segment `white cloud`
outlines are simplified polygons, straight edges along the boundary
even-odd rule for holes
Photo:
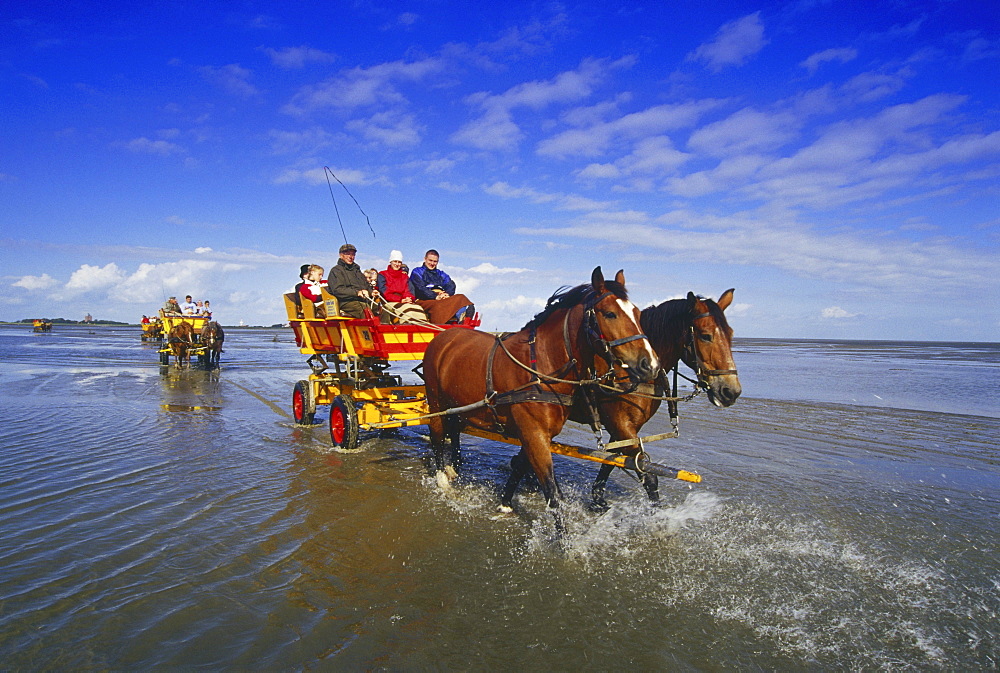
[[[846,63],[856,58],[858,54],[857,50],[853,48],[831,48],[813,54],[799,64],[802,67],[808,70],[811,76],[824,63],[834,61],[838,61],[842,63]]]
[[[720,28],[712,41],[703,44],[687,56],[687,60],[703,60],[711,71],[717,72],[730,65],[737,66],[744,64],[750,57],[760,51],[768,42],[764,36],[764,26],[760,19],[760,12],[756,12],[740,19],[727,23]]]
[[[276,66],[286,69],[304,68],[307,63],[333,63],[336,59],[336,55],[304,45],[297,47],[286,47],[281,49],[265,48],[264,50]]]
[[[287,168],[272,181],[276,184],[286,184],[298,182],[303,182],[314,185],[327,184],[326,172],[323,167],[316,167],[307,169]],[[367,177],[364,172],[351,169],[336,169],[332,171],[344,184],[367,185],[378,181]]]
[[[12,284],[15,287],[20,287],[30,291],[46,290],[54,287],[60,284],[57,280],[45,273],[40,276],[24,276]]]
[[[88,292],[107,288],[121,282],[125,277],[125,272],[112,262],[102,267],[84,264],[72,274],[65,287],[68,292]]]
[[[124,147],[128,150],[135,153],[153,154],[163,156],[167,156],[185,153],[185,149],[179,145],[163,140],[154,140],[144,137],[140,137],[124,143]]]
[[[801,126],[802,122],[798,116],[788,111],[770,113],[744,108],[724,119],[707,125],[693,132],[688,141],[688,147],[699,152],[715,156],[724,156],[752,151],[771,150],[778,148],[795,138]]]
[[[587,127],[563,131],[539,143],[536,151],[539,155],[560,158],[575,156],[599,156],[625,141],[633,141],[694,125],[703,114],[719,105],[722,101],[710,99],[674,104],[657,105],[638,112],[628,114],[611,121],[597,123]]]
[[[408,27],[411,26],[417,22],[419,18],[419,15],[412,12],[402,12],[397,18],[397,22],[399,25]]]
[[[491,301],[483,305],[483,309],[500,311],[514,309],[523,309],[528,308],[534,311],[544,309],[548,298],[531,297],[527,297],[523,295],[519,295],[515,297]]]
[[[473,267],[467,269],[468,272],[479,273],[487,275],[508,274],[517,274],[530,272],[532,269],[513,267],[506,267],[504,268],[498,267],[489,262],[485,262]]]
[[[357,67],[346,70],[335,76],[315,85],[303,87],[282,110],[288,114],[301,115],[329,108],[346,110],[379,104],[401,105],[407,103],[406,99],[396,86],[401,83],[420,83],[443,70],[445,64],[441,59],[428,58],[411,62],[397,61],[380,64],[367,68]]]
[[[488,194],[509,199],[517,198],[524,199],[536,204],[554,203],[557,210],[581,211],[601,210],[612,206],[614,202],[600,202],[584,197],[559,193],[546,193],[527,187],[515,188],[504,182],[496,182],[491,185],[484,186],[483,191]]]
[[[863,102],[871,102],[898,92],[905,86],[908,72],[904,70],[894,73],[872,72],[862,73],[853,77],[841,86],[841,91],[853,99]]]
[[[256,95],[258,91],[250,81],[252,75],[251,71],[236,64],[230,64],[220,67],[204,66],[198,70],[207,81],[231,94],[246,98]]]
[[[275,154],[290,154],[304,152],[314,152],[331,145],[334,141],[334,136],[322,128],[315,127],[299,131],[291,131],[269,130],[268,135],[271,140],[272,150]]]
[[[539,80],[521,83],[500,94],[489,94],[482,92],[467,97],[466,102],[484,110],[482,117],[466,124],[453,134],[451,139],[454,143],[469,145],[478,149],[497,150],[514,147],[524,135],[513,120],[513,111],[524,107],[539,110],[554,104],[568,103],[584,99],[592,93],[597,84],[603,81],[611,70],[622,66],[622,61],[611,63],[603,59],[584,59],[576,70],[562,72],[549,80]]]
[[[821,313],[821,317],[825,319],[844,319],[856,317],[858,314],[851,313],[838,306],[831,306],[833,307],[824,308]]]
[[[523,134],[518,126],[514,122],[509,110],[497,108],[489,110],[479,118],[465,124],[451,136],[451,141],[458,144],[466,145],[483,150],[495,150],[512,149],[523,139]]]
[[[728,264],[779,269],[803,278],[825,279],[856,287],[876,287],[908,296],[915,292],[930,294],[952,293],[976,285],[996,285],[1000,279],[1000,260],[993,255],[945,240],[928,239],[916,242],[886,235],[875,237],[864,231],[854,232],[822,233],[798,222],[789,214],[782,215],[776,210],[736,213],[727,217],[705,216],[684,210],[668,213],[655,219],[640,211],[595,212],[584,215],[573,225],[562,227],[517,228],[514,233],[546,239],[554,236],[594,240],[618,246],[641,240],[646,248],[658,251],[663,261],[683,263],[717,263],[723,258]]]
[[[346,124],[346,128],[359,134],[366,139],[391,147],[407,147],[419,144],[423,127],[417,124],[414,115],[400,113],[395,111],[379,112],[366,120],[352,120]]]

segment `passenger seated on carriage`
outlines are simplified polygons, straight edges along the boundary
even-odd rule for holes
[[[325,311],[324,300],[322,296],[322,290],[328,287],[327,280],[322,278],[324,271],[323,267],[314,264],[308,266],[308,268],[303,276],[303,282],[296,286],[298,292],[304,299],[313,303],[316,308],[316,313],[317,317],[325,317]]]
[[[436,250],[432,249],[425,252],[424,263],[412,271],[410,275],[411,290],[416,297],[416,301],[427,313],[432,323],[439,324],[460,322],[466,317],[473,318],[475,314],[475,306],[464,294],[455,294],[456,285],[447,273],[438,268],[439,254]]]
[[[415,303],[415,297],[410,286],[408,274],[403,269],[402,253],[396,249],[390,252],[389,265],[386,270],[377,274],[377,288],[379,293],[385,301],[385,309],[383,313],[383,322],[401,323],[422,322],[428,322],[428,317],[422,308]]]
[[[198,308],[196,303],[192,301],[192,295],[186,295],[184,303],[180,304],[180,312],[184,315],[198,315]]]
[[[210,305],[210,300],[205,300],[202,308],[201,315],[207,316],[207,317],[211,318],[212,312]]]
[[[176,297],[172,296],[164,303],[163,312],[168,315],[181,315],[181,309],[177,301]]]
[[[357,250],[355,246],[350,243],[346,243],[339,248],[339,259],[337,263],[331,270],[329,281],[330,290],[339,302],[339,309],[342,316],[357,318],[365,318],[364,310],[372,305],[372,301],[377,293],[372,288],[359,265],[354,262]]]

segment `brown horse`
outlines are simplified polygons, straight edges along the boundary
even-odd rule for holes
[[[219,323],[214,321],[210,321],[203,326],[200,337],[200,342],[205,348],[204,362],[208,368],[219,365],[220,355],[223,351],[223,345],[225,338],[224,331]]]
[[[732,354],[732,331],[723,312],[732,302],[734,290],[730,288],[720,296],[718,302],[689,293],[685,299],[671,300],[641,311],[640,323],[659,359],[663,375],[656,386],[642,386],[633,394],[613,394],[602,388],[588,401],[584,395],[578,394],[571,415],[571,420],[592,425],[595,406],[601,422],[608,430],[612,442],[637,438],[640,429],[659,409],[662,397],[668,394],[665,374],[682,361],[696,373],[696,385],[706,392],[710,402],[718,407],[730,407],[742,393]],[[603,464],[593,487],[593,501],[598,508],[605,508],[604,491],[613,466]],[[658,501],[658,484],[656,475],[645,473],[640,478],[651,500]],[[639,446],[622,450],[629,454],[638,454]],[[618,384],[620,388],[629,389],[629,385]]]
[[[636,381],[651,381],[659,369],[659,362],[639,324],[639,310],[628,300],[623,272],[619,271],[614,281],[605,281],[599,266],[593,271],[591,282],[551,296],[546,307],[518,332],[503,338],[472,330],[449,330],[441,333],[430,342],[423,361],[427,400],[432,413],[463,407],[463,414],[429,418],[429,426],[439,482],[445,487],[455,473],[450,463],[458,459],[459,434],[463,423],[520,441],[521,446],[501,500],[501,510],[510,512],[513,496],[529,465],[533,469],[545,498],[556,519],[557,529],[562,527],[558,512],[559,489],[555,479],[550,448],[552,438],[559,433],[568,417],[574,389],[582,383],[599,360],[607,372],[613,365]],[[443,442],[447,433],[452,445],[450,461]]]
[[[181,367],[185,362],[190,366],[190,349],[194,342],[194,329],[190,323],[182,322],[172,327],[169,334],[169,344],[174,355],[176,364]]]

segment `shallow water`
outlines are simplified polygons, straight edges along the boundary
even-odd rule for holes
[[[0,327],[0,447],[0,659],[8,669],[504,669],[811,669],[815,668],[961,670],[996,668],[1000,649],[1000,564],[995,533],[1000,506],[1000,347],[977,345],[741,340],[735,351],[745,395],[730,410],[713,409],[702,396],[682,406],[681,437],[650,446],[654,460],[702,473],[703,484],[662,483],[664,506],[652,510],[626,474],[612,477],[609,513],[596,517],[583,506],[595,470],[587,463],[556,457],[569,533],[558,543],[538,493],[521,490],[516,516],[499,517],[494,508],[514,448],[468,437],[462,481],[452,493],[440,492],[427,470],[428,448],[420,428],[366,441],[358,453],[332,452],[325,424],[296,428],[289,413],[292,384],[309,373],[287,330],[230,330],[219,372],[160,370],[153,344],[140,343],[137,329],[56,327],[50,335],[19,327]],[[563,438],[585,444],[590,433],[572,427]],[[667,429],[661,415],[646,428],[651,433]]]

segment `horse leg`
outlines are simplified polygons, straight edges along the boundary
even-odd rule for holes
[[[555,477],[550,448],[551,438],[543,437],[540,432],[533,436],[529,436],[522,445],[526,457],[537,477],[544,497],[551,513],[552,513],[557,533],[562,534],[566,531],[559,507],[559,501],[562,497],[558,484]]]
[[[522,450],[511,459],[511,473],[505,485],[501,498],[500,511],[505,513],[509,513],[513,511],[512,500],[521,481],[525,475],[529,466],[528,462]]]
[[[435,475],[439,488],[448,489],[452,478],[455,473],[446,454],[444,420],[440,417],[428,419],[428,426],[435,465]]]
[[[451,477],[457,476],[457,470],[461,468],[461,454],[460,447],[461,421],[457,415],[450,415],[445,417],[444,424],[444,430],[447,435],[451,448],[451,462],[453,466]]]
[[[656,475],[647,473],[642,473],[641,478],[641,482],[646,491],[648,497],[651,503],[658,504],[659,502],[658,478]]]
[[[591,507],[598,511],[603,512],[609,509],[605,499],[605,491],[608,480],[615,466],[608,464],[601,464],[598,474],[592,486],[592,496]]]

